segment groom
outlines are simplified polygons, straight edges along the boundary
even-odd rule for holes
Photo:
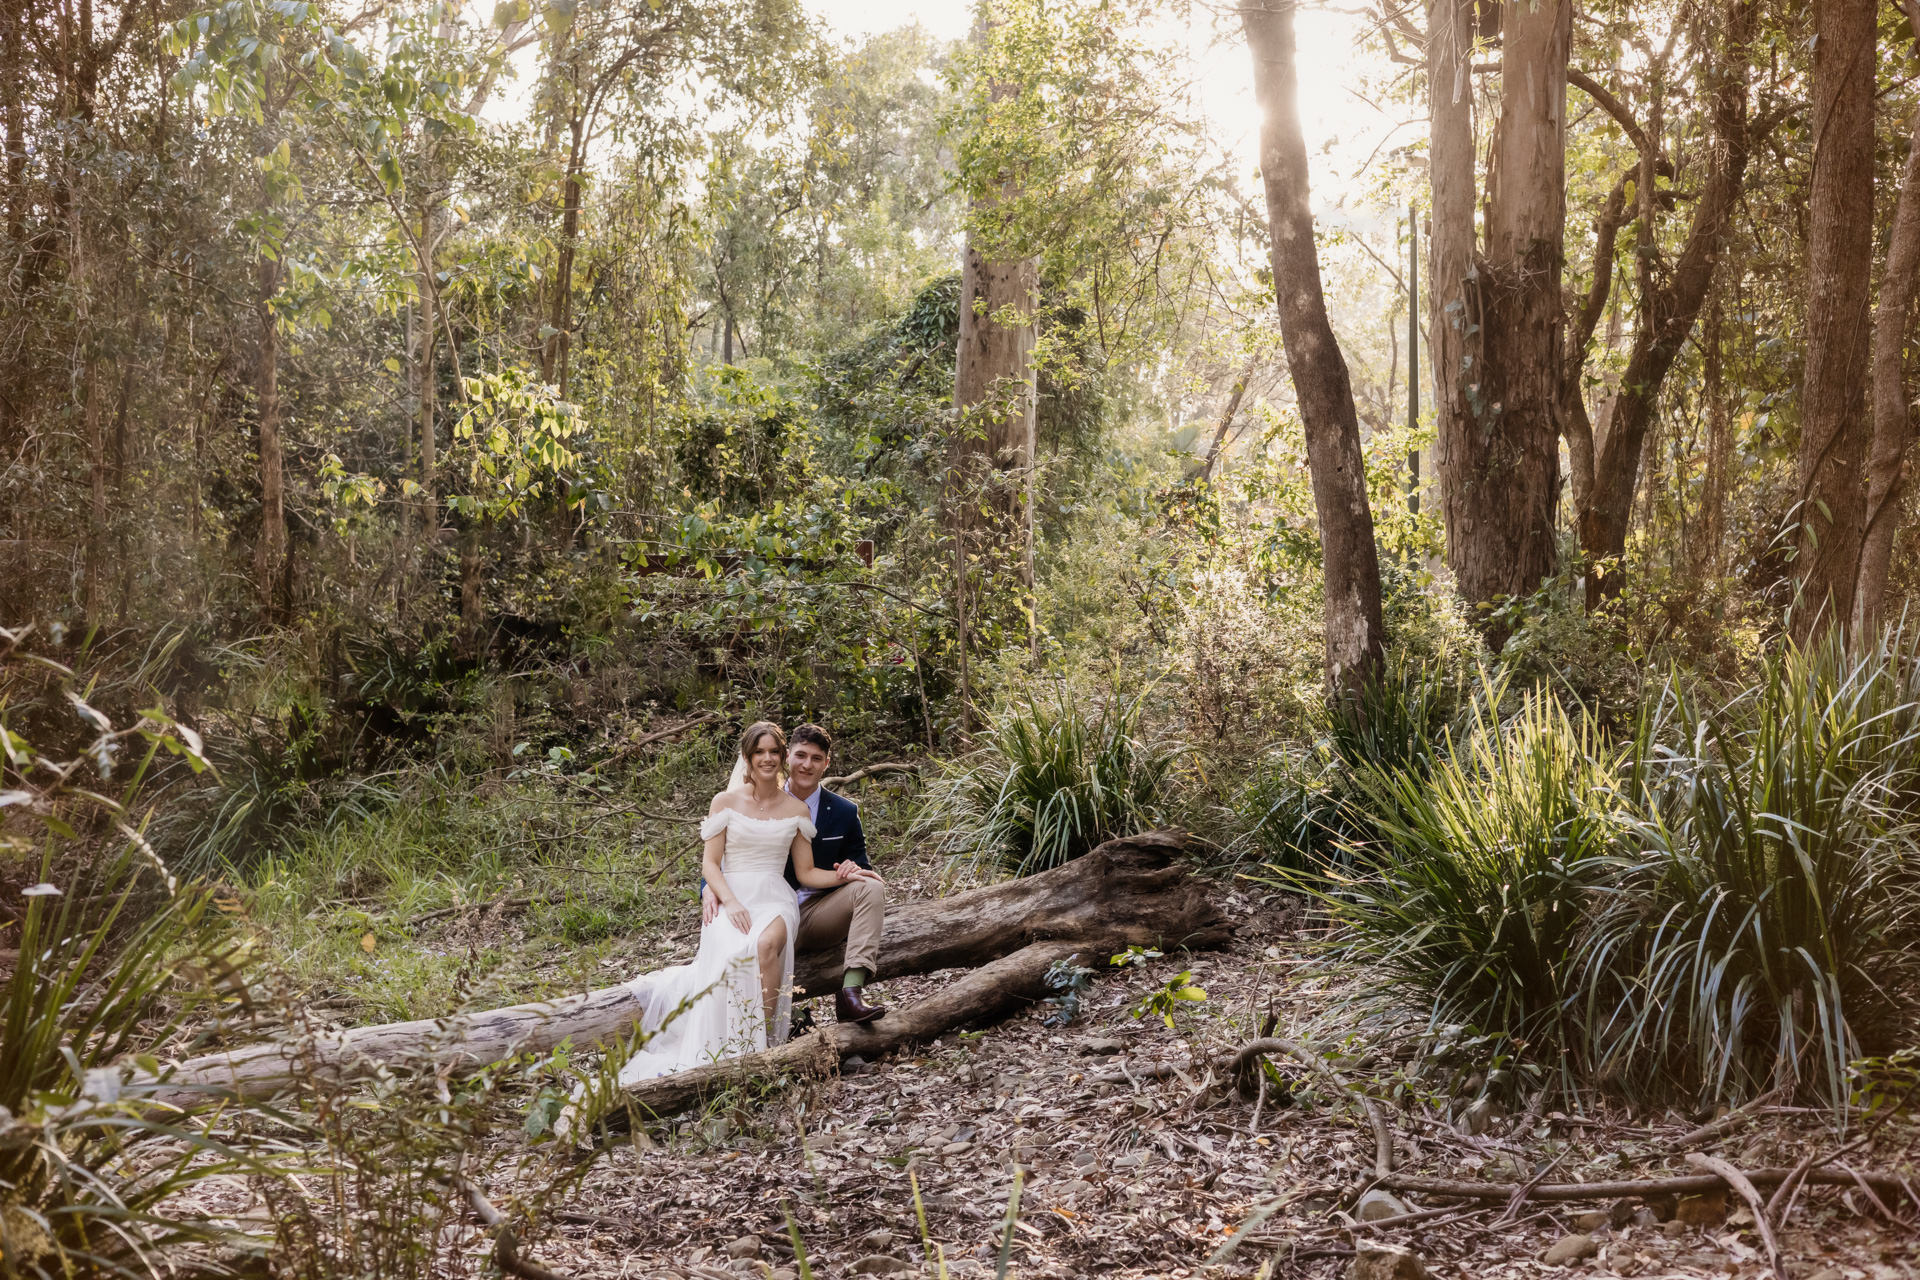
[[[831,763],[831,737],[824,728],[812,723],[799,725],[789,734],[787,791],[806,804],[816,829],[812,851],[816,866],[834,868],[843,883],[834,888],[818,890],[798,886],[790,859],[786,879],[795,885],[799,903],[799,925],[795,942],[796,952],[831,952],[844,946],[844,982],[836,997],[836,1014],[840,1022],[867,1023],[884,1015],[886,1009],[866,1001],[863,988],[874,972],[885,914],[885,886],[876,874],[855,878],[856,870],[871,870],[857,804],[820,786]],[[712,922],[720,906],[711,889],[702,885],[703,924]]]

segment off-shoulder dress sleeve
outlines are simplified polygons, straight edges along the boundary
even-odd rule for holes
[[[796,821],[796,829],[799,834],[805,837],[811,842],[816,837],[816,828],[813,822],[807,817],[798,817]]]
[[[724,807],[708,815],[700,825],[700,834],[703,840],[709,839],[727,829],[731,815],[736,811]]]

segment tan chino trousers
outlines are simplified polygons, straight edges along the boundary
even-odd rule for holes
[[[796,950],[811,952],[830,952],[845,943],[844,968],[860,968],[873,975],[884,925],[885,885],[869,880],[854,880],[800,903]]]

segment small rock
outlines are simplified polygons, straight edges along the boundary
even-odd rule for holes
[[[706,1139],[709,1144],[717,1145],[724,1142],[731,1136],[733,1129],[731,1120],[723,1116],[713,1118],[706,1122],[703,1132]]]
[[[940,1148],[939,1154],[944,1156],[961,1154],[971,1149],[972,1143],[964,1141],[954,1141],[946,1144]]]
[[[1146,1163],[1149,1157],[1146,1151],[1136,1150],[1117,1157],[1111,1162],[1114,1167],[1120,1169],[1130,1169],[1137,1168]]]
[[[1686,1197],[1679,1200],[1675,1216],[1677,1220],[1689,1226],[1710,1227],[1719,1225],[1727,1216],[1727,1198],[1724,1189]]]
[[[746,1235],[729,1242],[725,1247],[726,1256],[731,1259],[758,1259],[762,1252],[762,1242],[757,1235]]]
[[[696,1266],[704,1262],[712,1254],[712,1247],[703,1245],[695,1248],[688,1254],[686,1261],[689,1266]]]
[[[881,1228],[861,1237],[860,1244],[869,1254],[885,1253],[893,1247],[895,1240],[894,1232]]]
[[[915,1270],[912,1264],[898,1258],[884,1254],[873,1254],[861,1258],[854,1262],[850,1269],[853,1274],[884,1276],[906,1274]]]
[[[789,1268],[772,1269],[769,1280],[798,1280],[796,1271]]]
[[[1844,1273],[1837,1268],[1825,1267],[1811,1274],[1805,1280],[1845,1280]]]
[[[1579,1232],[1590,1233],[1611,1225],[1611,1214],[1606,1210],[1591,1210],[1576,1215],[1573,1219],[1574,1226]]]
[[[1405,1215],[1412,1211],[1403,1201],[1389,1192],[1374,1188],[1362,1195],[1354,1211],[1356,1221],[1368,1222]]]
[[[1085,1169],[1091,1167],[1097,1163],[1098,1158],[1095,1152],[1088,1150],[1081,1150],[1073,1153],[1070,1157],[1071,1163],[1077,1168]]]
[[[1576,1233],[1565,1236],[1549,1248],[1543,1256],[1543,1261],[1550,1266],[1564,1266],[1576,1261],[1591,1257],[1598,1252],[1598,1245],[1589,1235]]]
[[[1117,1038],[1110,1036],[1093,1036],[1082,1041],[1079,1048],[1080,1054],[1090,1056],[1112,1056],[1124,1052],[1124,1043]]]
[[[1676,1218],[1669,1220],[1662,1224],[1662,1231],[1669,1238],[1676,1239],[1685,1236],[1691,1228],[1685,1223]]]
[[[1657,1222],[1666,1222],[1673,1218],[1677,1208],[1677,1199],[1669,1194],[1657,1194],[1642,1198],[1642,1202]]]
[[[1650,1228],[1658,1225],[1660,1220],[1652,1209],[1645,1205],[1640,1205],[1633,1208],[1630,1219],[1632,1225],[1643,1228]]]
[[[870,1065],[864,1058],[857,1054],[852,1054],[843,1059],[840,1066],[840,1073],[844,1076],[853,1076],[862,1074],[868,1070]]]
[[[1347,1274],[1349,1280],[1425,1280],[1428,1274],[1419,1256],[1404,1248],[1373,1241],[1361,1241],[1356,1246],[1356,1252]]]

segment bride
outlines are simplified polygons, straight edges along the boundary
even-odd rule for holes
[[[785,791],[782,773],[788,743],[780,726],[764,721],[749,726],[740,739],[738,757],[729,789],[714,796],[702,827],[704,876],[722,908],[704,929],[694,961],[643,975],[626,984],[644,1008],[640,1025],[648,1038],[620,1070],[622,1086],[784,1042],[789,1028],[794,945],[798,924],[798,896],[785,875],[789,859],[801,886],[826,889],[842,882],[835,870],[815,867],[811,842],[815,833],[806,804]],[[849,874],[870,878],[874,872],[856,869]]]

